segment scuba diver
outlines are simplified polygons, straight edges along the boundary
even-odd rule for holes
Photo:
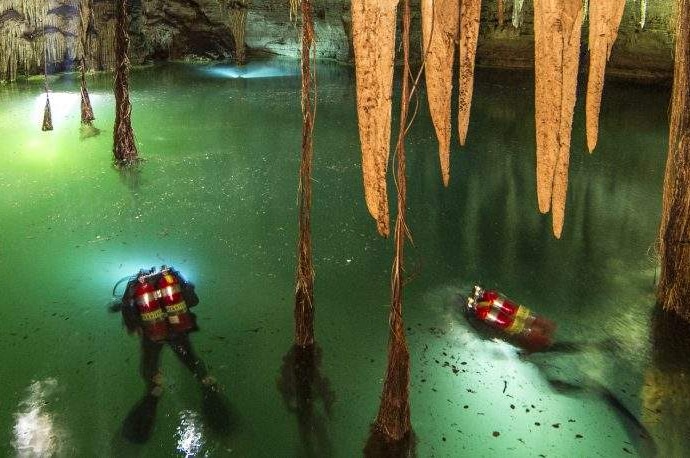
[[[122,281],[129,280],[120,303],[115,305],[112,310],[120,310],[128,333],[140,335],[141,344],[141,361],[140,370],[146,385],[145,395],[134,407],[125,420],[124,427],[124,435],[134,442],[143,442],[147,440],[152,429],[158,400],[163,392],[163,378],[160,368],[161,351],[166,344],[172,349],[178,358],[192,373],[202,386],[205,405],[207,400],[217,406],[221,403],[219,386],[214,378],[210,376],[205,365],[192,349],[189,334],[197,329],[196,318],[189,308],[198,305],[199,300],[193,284],[185,280],[180,273],[171,267],[163,266],[158,272],[154,267],[148,271],[142,270],[133,277],[127,277],[116,284],[113,292]],[[227,419],[221,419],[219,423],[225,423]]]
[[[189,308],[197,305],[199,301],[193,285],[185,280],[175,269],[163,265],[158,273],[154,267],[148,271],[140,271],[135,278],[130,280],[123,296],[121,310],[125,325],[129,333],[140,335],[142,352],[141,373],[147,385],[147,392],[156,397],[162,395],[162,375],[159,367],[161,350],[166,343],[170,346],[180,360],[204,386],[214,386],[215,380],[209,376],[205,366],[192,349],[188,334],[197,329],[196,318]]]

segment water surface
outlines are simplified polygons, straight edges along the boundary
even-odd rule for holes
[[[361,453],[377,409],[385,368],[392,241],[379,238],[364,205],[351,67],[319,66],[313,187],[313,240],[316,274],[316,336],[322,354],[310,410],[297,415],[281,369],[291,348],[301,115],[297,63],[274,59],[240,71],[229,66],[169,64],[134,70],[131,79],[132,120],[143,165],[124,175],[111,166],[113,99],[109,74],[89,79],[99,136],[80,139],[78,79],[67,74],[52,82],[53,132],[40,132],[44,100],[39,82],[0,87],[0,274],[3,279],[0,344],[0,455],[115,456],[356,456]],[[593,156],[586,153],[582,103],[576,108],[566,220],[561,241],[552,237],[550,217],[537,211],[534,165],[533,81],[529,75],[483,72],[478,75],[467,147],[453,146],[450,187],[442,187],[435,139],[425,103],[420,102],[408,142],[409,224],[413,240],[406,263],[405,316],[411,353],[411,404],[418,456],[620,456],[654,454],[678,457],[688,450],[687,431],[678,431],[690,402],[684,381],[689,363],[673,356],[689,345],[675,338],[676,325],[654,312],[654,258],[667,139],[667,89],[610,84],[605,88],[598,146]],[[172,264],[197,285],[199,332],[192,334],[193,345],[223,387],[232,428],[221,435],[203,418],[201,388],[168,350],[164,352],[165,391],[158,405],[155,428],[147,444],[134,444],[122,437],[122,422],[143,394],[137,337],[126,335],[119,314],[107,312],[114,283],[144,267]],[[523,356],[507,343],[490,340],[467,324],[458,306],[475,282],[498,289],[558,322],[559,347],[576,351]]]

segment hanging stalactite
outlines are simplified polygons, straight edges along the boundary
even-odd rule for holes
[[[389,315],[390,333],[389,337],[387,370],[378,413],[373,429],[377,433],[394,442],[402,441],[411,434],[411,425],[409,395],[410,371],[410,357],[406,339],[403,315],[403,286],[405,238],[409,235],[406,223],[406,200],[407,196],[405,140],[408,124],[408,110],[411,93],[411,80],[409,59],[410,23],[410,9],[409,0],[403,0],[402,40],[403,46],[403,65],[399,129],[396,147],[396,171],[397,213],[394,232],[395,249],[391,275],[391,303]]]
[[[49,66],[56,64],[61,65],[65,59],[73,58],[73,55],[69,55],[70,47],[70,43],[67,38],[66,34],[72,36],[76,35],[77,30],[71,30],[67,28],[71,25],[68,20],[67,24],[60,15],[49,11],[43,24],[43,29],[46,45],[46,54]]]
[[[85,126],[91,126],[95,119],[86,83],[86,79],[85,75],[87,66],[87,60],[88,54],[91,49],[90,43],[91,37],[91,30],[93,30],[92,19],[93,15],[91,7],[91,0],[80,0],[79,9],[80,22],[79,33],[80,69],[81,115],[81,124]]]
[[[314,277],[311,237],[311,177],[313,150],[313,130],[315,114],[316,94],[314,71],[312,67],[314,35],[313,10],[311,0],[301,0],[302,32],[301,65],[302,87],[301,86],[302,130],[301,157],[298,194],[299,214],[298,263],[297,267],[294,316],[295,324],[295,344],[300,347],[311,346],[314,342],[314,314],[313,299]]]
[[[475,60],[479,31],[481,7],[481,0],[462,0],[460,10],[460,29],[459,52],[459,85],[458,124],[460,144],[465,144],[469,123],[473,89]]]
[[[0,60],[0,80],[14,81],[17,76],[19,62],[32,60],[34,54],[34,50],[27,41],[23,39],[24,31],[24,26],[17,17],[5,19],[0,30],[0,56],[4,56]]]
[[[52,116],[49,97],[48,75],[47,66],[47,56],[44,61],[44,89],[46,96],[46,103],[44,109],[44,114],[42,124],[42,131],[53,131]],[[47,51],[45,51],[46,57],[47,55]]]
[[[19,70],[24,71],[27,75],[40,69],[48,49],[50,46],[46,40],[45,25],[47,14],[47,3],[43,0],[0,0],[0,80],[13,81],[17,78]]]
[[[664,309],[672,311],[690,322],[690,0],[677,0],[676,37],[673,91],[672,89],[668,157],[665,172],[662,213],[659,240],[661,270],[657,292],[658,301]]]
[[[0,57],[0,79],[15,80],[18,72],[24,71],[27,75],[34,74],[41,69],[46,54],[49,66],[63,66],[75,60],[79,62],[83,52],[80,40],[81,12],[87,0],[50,0],[0,0]],[[114,60],[115,24],[113,2],[88,3],[93,13],[90,20],[90,42],[86,51],[89,69],[114,69]],[[97,36],[96,27],[97,23],[100,27],[101,34]]]
[[[451,128],[451,98],[453,86],[453,65],[455,54],[455,48],[459,30],[459,14],[460,4],[459,0],[422,0],[421,6],[422,24],[422,41],[428,102],[434,127],[439,143],[439,155],[443,182],[446,187],[449,183]]]
[[[49,92],[47,82],[45,84],[46,103],[44,109],[44,114],[42,124],[42,131],[53,131],[52,117],[49,96]]]
[[[523,8],[524,4],[524,0],[514,0],[513,4],[512,17],[512,23],[513,27],[517,29],[521,27],[524,19]]]
[[[296,20],[298,12],[298,8],[300,7],[300,0],[289,0],[289,5],[290,17],[291,21]]]
[[[92,10],[94,18],[94,32],[98,39],[92,40],[90,56],[94,56],[91,62],[92,69],[97,70],[106,70],[115,69],[117,60],[115,47],[117,22],[114,6],[118,2],[103,2],[100,1],[92,3]]]
[[[581,0],[536,0],[534,13],[535,47],[535,101],[537,176],[537,190],[539,209],[543,214],[552,209],[552,222],[554,235],[560,239],[563,226],[568,178],[568,174],[572,121],[575,102],[581,31],[584,12]]]
[[[589,16],[589,40],[590,58],[586,102],[586,120],[587,142],[588,148],[591,154],[596,146],[598,135],[599,117],[604,81],[605,68],[618,33],[618,29],[622,18],[626,0],[592,0]]]
[[[389,214],[386,183],[387,164],[390,150],[391,118],[391,107],[396,21],[396,11],[399,0],[352,0],[352,27],[357,87],[357,107],[359,131],[362,153],[362,167],[366,202],[369,212],[376,221],[379,234],[389,236]]]
[[[221,0],[221,4],[224,10],[226,10],[229,18],[229,25],[232,36],[235,43],[235,60],[240,65],[246,64],[246,47],[245,43],[246,27],[249,4],[249,0]],[[295,0],[295,9],[299,6],[299,0]],[[293,4],[291,2],[290,6],[292,15]]]
[[[121,167],[133,165],[139,161],[137,149],[131,124],[131,104],[129,98],[129,74],[130,64],[128,56],[129,39],[128,32],[129,27],[128,0],[116,0],[116,21],[117,21],[115,46],[116,62],[115,81],[114,85],[116,112],[114,130],[114,145],[113,149],[115,164]]]

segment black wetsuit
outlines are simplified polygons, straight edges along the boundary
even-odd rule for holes
[[[139,332],[141,336],[141,358],[140,371],[149,392],[160,385],[159,371],[161,350],[165,344],[169,345],[179,359],[194,375],[197,380],[202,381],[208,376],[208,372],[204,364],[193,350],[188,335],[189,331],[182,333],[176,333],[170,330],[165,340],[155,341],[147,337],[133,294],[137,280],[135,279],[128,283],[127,287],[122,299],[122,314],[125,325],[130,333]],[[195,292],[194,285],[185,281],[177,272],[173,272],[180,283],[183,297],[188,307],[197,306],[199,299]],[[196,321],[192,313],[195,325],[192,331],[197,330]]]

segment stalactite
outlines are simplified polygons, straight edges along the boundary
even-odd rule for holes
[[[572,2],[566,1],[561,23],[563,27],[563,72],[560,121],[559,130],[559,149],[554,172],[552,196],[552,223],[554,235],[560,239],[564,222],[567,191],[573,117],[576,97],[581,35],[584,11],[579,2]]]
[[[66,54],[67,48],[67,42],[64,36],[55,25],[47,25],[44,29],[46,44],[46,58],[49,64],[52,64],[62,62]]]
[[[48,0],[0,0],[0,12],[4,12],[10,10],[14,10],[26,19],[28,25],[33,28],[39,26],[45,20],[48,4]]]
[[[505,20],[505,13],[504,0],[497,0],[497,23],[499,27],[503,27]]]
[[[289,0],[289,4],[290,18],[292,20],[296,20],[297,14],[298,9],[300,5],[300,0]]]
[[[302,79],[301,96],[302,115],[303,119],[302,130],[301,159],[298,194],[299,198],[299,234],[294,316],[295,322],[295,344],[300,347],[311,346],[314,342],[314,314],[313,299],[314,277],[311,237],[311,177],[313,150],[313,131],[316,103],[315,97],[316,89],[312,67],[314,34],[313,11],[311,0],[301,0],[302,26],[301,75]]]
[[[28,42],[23,39],[24,27],[18,20],[10,19],[4,22],[0,28],[0,56],[4,56],[0,60],[0,80],[5,79],[9,81],[15,80],[17,76],[17,66],[19,62],[29,60],[27,54],[32,55],[33,51]]]
[[[357,106],[359,131],[362,153],[362,169],[366,202],[369,212],[376,221],[379,234],[389,236],[389,214],[386,183],[387,162],[389,158],[391,126],[391,106],[397,5],[399,0],[352,0],[352,23],[357,91]]]
[[[671,108],[668,157],[665,172],[661,223],[659,236],[661,273],[657,290],[657,298],[660,305],[666,310],[672,311],[690,322],[690,0],[677,0],[677,7],[674,79],[671,101]]]
[[[605,68],[615,41],[625,6],[625,0],[593,0],[590,7],[589,28],[589,40],[590,58],[586,102],[586,120],[587,142],[588,148],[591,154],[596,146],[598,135],[599,114],[603,89]]]
[[[93,56],[92,63],[92,68],[96,70],[107,70],[114,69],[116,64],[115,47],[116,37],[116,21],[112,2],[99,2],[92,3],[92,9],[95,20],[95,25],[96,29],[93,33],[97,34],[98,39],[92,40],[90,55]]]
[[[394,232],[395,251],[391,275],[391,303],[389,317],[390,335],[389,335],[387,371],[377,417],[373,427],[375,432],[394,442],[402,441],[411,434],[411,425],[409,395],[410,369],[410,358],[407,344],[402,310],[403,299],[404,248],[408,230],[406,224],[407,193],[405,139],[408,126],[408,110],[411,93],[411,85],[409,55],[410,27],[410,9],[409,0],[403,0],[403,19],[402,23],[403,61],[400,118],[396,150],[397,213]]]
[[[44,109],[44,114],[42,124],[42,131],[53,131],[52,117],[49,97],[49,93],[47,84],[45,88],[46,99],[46,103]]]
[[[462,0],[460,10],[460,29],[459,52],[459,106],[458,125],[460,142],[461,146],[465,144],[469,123],[473,90],[475,59],[479,31],[481,7],[481,0]]]
[[[86,64],[84,59],[82,57],[82,61],[80,65],[80,92],[81,96],[80,101],[81,125],[91,126],[95,118],[86,84],[85,72]]]
[[[0,5],[0,63],[0,79],[14,80],[18,76],[16,71],[22,71],[28,75],[37,73],[42,66],[46,57],[48,64],[62,66],[77,58],[79,44],[77,39],[78,33],[78,18],[71,11],[76,11],[79,0],[1,0]]]
[[[221,6],[226,12],[229,18],[229,27],[235,43],[235,58],[238,64],[243,65],[246,61],[246,49],[245,42],[246,26],[249,4],[249,0],[221,0]],[[296,0],[294,7],[297,8],[299,1]],[[293,4],[291,2],[290,6],[292,15]]]
[[[88,54],[91,49],[89,44],[91,36],[90,31],[92,28],[92,17],[91,0],[81,0],[79,7],[79,15],[80,19],[79,36],[80,67],[81,117],[81,124],[87,126],[91,126],[92,122],[95,118],[91,104],[86,82],[85,74],[87,66],[87,59],[90,60]]]
[[[113,149],[115,164],[121,167],[133,165],[139,161],[137,149],[131,124],[131,104],[129,98],[129,70],[130,64],[128,56],[129,39],[128,32],[129,27],[128,0],[116,0],[116,19],[117,25],[115,47],[116,59],[117,63],[116,67],[114,88],[115,96],[116,113],[114,129],[114,145]]]
[[[560,238],[563,225],[566,198],[572,122],[575,100],[581,31],[584,12],[580,0],[536,0],[534,8],[535,50],[535,111],[536,125],[537,191],[539,208],[542,213],[552,210],[552,224],[555,237]]]
[[[46,96],[46,103],[44,109],[44,114],[42,124],[42,131],[52,131],[53,129],[51,108],[49,98],[49,91],[47,69],[47,61],[44,64],[44,88]]]
[[[27,74],[38,69],[43,61],[46,48],[45,40],[41,39],[44,34],[42,29],[46,17],[47,3],[43,0],[0,0],[0,57],[0,80],[14,81],[17,77],[20,68]]]
[[[640,29],[644,29],[646,21],[647,9],[647,0],[640,0],[640,16],[639,27]]]
[[[449,180],[451,127],[451,99],[453,84],[453,65],[455,54],[455,44],[458,39],[460,0],[422,0],[421,7],[424,63],[428,102],[434,127],[439,143],[439,154],[443,184],[448,187]]]
[[[514,28],[521,28],[524,18],[523,9],[524,4],[524,0],[514,0],[513,4],[512,17],[512,24]]]

